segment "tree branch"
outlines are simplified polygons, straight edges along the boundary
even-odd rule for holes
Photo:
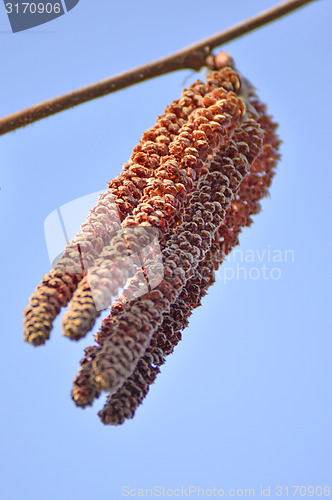
[[[222,45],[271,22],[315,0],[288,0],[277,5],[210,37],[189,46],[168,56],[81,88],[74,91],[35,105],[0,119],[0,136],[4,134],[80,104],[155,77],[175,71],[185,69],[192,69],[197,71],[204,66],[211,67],[212,60],[208,57],[213,49]]]

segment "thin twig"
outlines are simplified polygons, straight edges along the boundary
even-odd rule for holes
[[[199,70],[204,66],[209,66],[207,58],[213,49],[222,45],[271,22],[315,0],[289,0],[279,4],[206,39],[202,40],[168,56],[81,88],[77,90],[35,105],[0,119],[0,136],[4,134],[80,104],[155,77],[178,70],[187,69]]]

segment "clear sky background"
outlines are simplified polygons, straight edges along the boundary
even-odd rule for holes
[[[289,487],[289,496],[293,495],[292,485],[332,487],[331,304],[331,81],[332,1],[320,0],[285,18],[225,46],[233,56],[240,71],[250,79],[280,125],[282,160],[262,212],[241,236],[242,257],[255,253],[255,262],[241,264],[239,257],[221,267],[216,282],[193,315],[180,344],[169,358],[134,419],[119,427],[104,427],[96,415],[105,400],[101,397],[92,408],[80,410],[70,400],[71,383],[86,345],[93,343],[92,335],[76,344],[62,337],[58,320],[46,346],[34,348],[22,341],[22,311],[37,284],[50,267],[44,236],[44,220],[53,210],[77,198],[106,188],[109,180],[117,175],[144,131],[197,75],[188,70],[164,76],[81,106],[0,138],[1,318],[2,347],[1,364],[1,414],[0,499],[56,500],[121,499],[124,485],[134,489],[161,486],[167,490],[190,486],[205,489],[241,490],[255,488],[255,497],[260,497],[260,488],[271,486],[270,498],[278,498],[276,486]],[[81,1],[71,12],[56,20],[27,32],[12,34],[3,3],[0,7],[1,116],[168,54],[212,34],[274,4],[273,0],[199,1]],[[256,274],[264,263],[276,279]],[[226,283],[224,267],[235,276]],[[283,262],[274,263],[271,256],[281,254]]]

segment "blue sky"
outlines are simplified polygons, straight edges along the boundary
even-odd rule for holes
[[[270,489],[270,498],[278,498],[277,486],[289,487],[289,496],[293,496],[292,486],[332,486],[331,383],[331,174],[331,1],[321,0],[223,47],[233,55],[239,70],[252,81],[280,125],[282,159],[270,193],[253,225],[242,233],[238,256],[220,268],[216,282],[193,315],[180,344],[169,358],[134,419],[120,427],[103,427],[96,415],[103,403],[100,398],[91,409],[76,409],[70,398],[71,382],[76,373],[85,346],[92,343],[92,335],[76,344],[61,336],[59,319],[55,324],[51,340],[43,347],[33,348],[22,341],[22,311],[39,280],[50,268],[44,233],[44,220],[52,211],[73,200],[106,188],[108,181],[117,175],[143,133],[192,80],[205,75],[184,71],[164,76],[86,104],[0,138],[0,224],[2,237],[0,270],[2,287],[0,304],[3,342],[1,380],[2,409],[1,414],[0,496],[5,500],[102,499],[117,500],[125,497],[123,487],[133,488],[130,498],[141,488],[163,487],[176,495],[176,488],[200,487],[206,492],[223,489],[231,497],[230,488],[245,496],[245,489],[254,489],[257,498],[261,487]],[[231,25],[273,4],[270,0],[211,1],[207,4],[191,0],[160,2],[109,1],[81,2],[71,12],[45,25],[13,35],[4,8],[0,5],[1,116],[168,54]],[[268,280],[256,272],[263,264],[269,268]],[[278,254],[283,262],[272,260]]]

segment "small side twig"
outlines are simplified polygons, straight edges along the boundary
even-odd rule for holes
[[[210,66],[210,61],[208,57],[213,49],[222,45],[271,22],[315,0],[288,0],[279,4],[206,39],[200,41],[170,55],[84,87],[63,95],[35,105],[7,116],[0,119],[0,136],[4,134],[83,103],[155,77],[179,70],[187,69],[198,70],[205,66]]]

